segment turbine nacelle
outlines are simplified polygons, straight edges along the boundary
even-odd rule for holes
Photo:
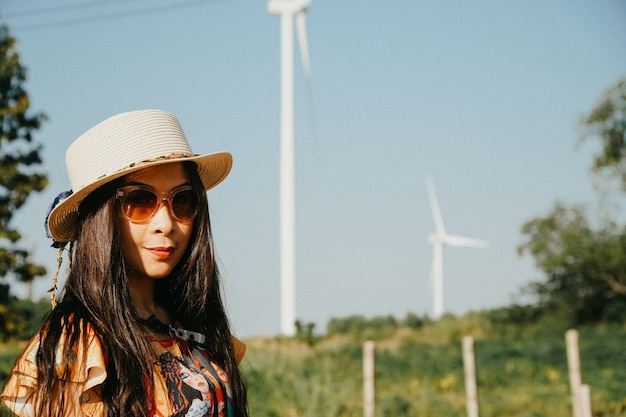
[[[268,11],[272,14],[281,15],[282,17],[291,20],[295,15],[295,21],[296,31],[302,64],[304,74],[308,80],[310,77],[310,63],[308,43],[306,27],[306,11],[310,5],[310,0],[270,0],[268,3]]]
[[[268,11],[272,14],[294,14],[305,11],[310,5],[310,0],[270,0],[268,3]]]

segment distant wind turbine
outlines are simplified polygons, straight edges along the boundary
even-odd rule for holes
[[[296,24],[303,69],[306,77],[310,78],[310,69],[305,16],[305,12],[310,4],[310,0],[269,0],[268,5],[268,12],[281,16],[281,146],[280,179],[281,275],[281,332],[286,336],[295,335],[296,307],[295,210],[294,102],[294,59],[293,24],[294,16]]]
[[[442,315],[444,310],[443,303],[443,245],[470,247],[475,247],[479,248],[488,246],[487,241],[460,236],[450,235],[446,233],[441,212],[439,206],[435,192],[434,186],[431,176],[426,176],[426,183],[430,204],[434,219],[435,225],[435,233],[430,235],[429,238],[433,245],[432,275],[433,283],[433,319],[439,319]]]

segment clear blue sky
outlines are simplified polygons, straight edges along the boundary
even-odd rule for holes
[[[432,295],[429,280],[432,248],[426,237],[434,228],[424,183],[424,175],[432,175],[448,232],[488,240],[488,249],[446,248],[444,255],[445,310],[456,314],[509,304],[522,286],[543,278],[530,257],[517,256],[523,222],[548,214],[556,201],[597,206],[589,169],[594,146],[590,142],[577,147],[579,118],[597,103],[605,89],[626,73],[626,2],[614,0],[507,1],[411,1],[313,0],[307,18],[312,71],[311,87],[308,91],[296,60],[297,236],[297,316],[323,330],[329,318],[355,314],[404,316],[408,312],[431,313]],[[33,108],[50,116],[35,138],[44,145],[43,156],[51,181],[47,191],[33,197],[15,221],[37,253],[35,257],[53,272],[56,254],[43,237],[42,221],[46,207],[59,191],[69,188],[63,158],[68,144],[90,127],[115,113],[142,108],[162,108],[178,115],[196,153],[228,150],[235,156],[231,177],[209,194],[217,251],[221,260],[227,304],[236,332],[243,336],[278,334],[279,326],[279,17],[268,14],[265,1],[171,1],[3,0],[0,19],[9,24],[28,75],[27,87]],[[50,276],[37,281],[37,293],[42,295],[49,286]]]

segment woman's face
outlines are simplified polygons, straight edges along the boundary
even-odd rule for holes
[[[119,219],[121,239],[121,248],[126,264],[128,278],[140,278],[160,279],[169,275],[181,259],[187,248],[193,228],[193,218],[189,220],[177,220],[170,211],[170,205],[161,199],[170,196],[171,191],[183,186],[190,186],[190,179],[181,163],[163,165],[156,167],[149,167],[128,175],[124,187],[135,186],[152,191],[159,197],[160,203],[154,216],[146,220],[139,222],[130,219],[119,210]]]
[[[193,372],[188,368],[181,364],[180,376],[184,383],[188,385],[192,388],[204,394],[208,394],[210,388],[205,377],[198,373]]]

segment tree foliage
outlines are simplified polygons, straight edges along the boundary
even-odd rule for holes
[[[571,312],[577,323],[598,320],[626,320],[626,228],[613,220],[608,220],[599,228],[592,227],[583,209],[579,207],[568,207],[557,203],[552,212],[545,218],[538,217],[525,223],[521,228],[526,240],[518,249],[520,253],[528,253],[534,257],[537,267],[546,273],[547,281],[534,283],[528,288],[538,297],[540,306],[550,309],[565,310]],[[622,78],[606,91],[596,106],[581,120],[585,139],[598,139],[601,145],[594,159],[591,169],[593,173],[619,182],[621,190],[626,191],[626,78]]]
[[[50,311],[51,307],[49,300],[45,298],[35,301],[20,299],[14,296],[9,298],[8,304],[0,306],[2,313],[0,316],[0,327],[2,330],[0,333],[0,341],[4,343],[10,340],[29,340],[41,327],[43,323],[45,315]]]
[[[12,273],[19,280],[28,282],[37,276],[45,274],[44,268],[30,261],[28,250],[18,246],[22,235],[10,224],[14,213],[23,206],[31,192],[43,190],[48,182],[47,175],[37,172],[34,168],[42,162],[40,156],[41,146],[33,142],[33,132],[40,128],[40,124],[46,119],[43,113],[29,114],[30,100],[23,86],[26,79],[26,70],[20,63],[19,55],[15,49],[16,41],[10,34],[7,25],[0,25],[0,278]]]
[[[582,118],[582,124],[585,129],[584,137],[588,139],[598,139],[601,143],[601,151],[595,156],[592,168],[594,172],[607,175],[621,181],[623,191],[626,190],[626,85],[626,77],[618,81],[606,91],[600,101],[590,113]]]
[[[591,227],[582,208],[578,207],[567,207],[561,204],[557,204],[548,217],[534,219],[524,224],[521,233],[527,237],[527,241],[518,247],[520,254],[527,252],[533,256],[537,267],[546,273],[548,280],[531,284],[530,290],[538,296],[540,306],[550,309],[564,309],[572,313],[577,323],[601,320],[620,320],[626,318],[626,234],[624,230],[617,230],[617,225],[612,223],[598,230]]]

